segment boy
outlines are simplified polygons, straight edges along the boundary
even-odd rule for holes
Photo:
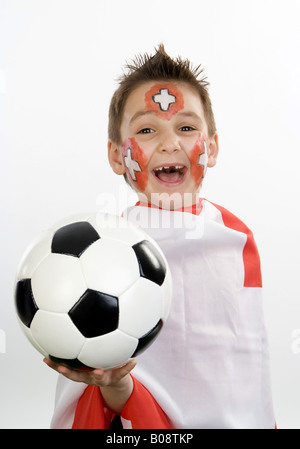
[[[174,295],[170,315],[157,341],[135,361],[113,370],[76,371],[45,360],[48,365],[62,374],[58,383],[56,406],[52,427],[95,428],[110,428],[114,415],[120,415],[123,427],[128,428],[275,428],[270,387],[267,344],[262,314],[260,262],[251,231],[238,219],[226,210],[199,197],[199,190],[207,169],[215,165],[218,153],[218,137],[213,113],[205,79],[198,79],[202,71],[190,67],[190,61],[172,60],[161,45],[154,56],[139,57],[122,79],[110,105],[108,156],[110,164],[116,174],[125,176],[126,180],[138,194],[139,203],[125,212],[126,217],[136,221],[156,239],[165,253],[173,275]],[[168,222],[168,229],[153,226],[154,218],[158,224]]]

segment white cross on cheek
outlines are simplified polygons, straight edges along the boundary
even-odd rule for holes
[[[136,177],[135,172],[141,172],[142,170],[140,167],[139,163],[137,161],[132,159],[131,151],[132,151],[130,147],[128,147],[126,151],[127,153],[125,157],[124,156],[124,161],[127,168],[133,181],[136,181]]]
[[[168,111],[170,107],[171,104],[176,103],[176,97],[173,95],[169,94],[169,90],[167,89],[160,89],[160,93],[153,96],[153,100],[155,103],[159,103],[160,109],[163,111]]]
[[[199,159],[197,165],[201,165],[203,168],[203,178],[206,172],[208,160],[207,147],[205,140],[203,143],[204,145],[204,153],[201,153],[199,157]]]

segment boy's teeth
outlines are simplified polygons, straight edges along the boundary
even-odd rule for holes
[[[160,167],[156,169],[155,170],[155,171],[159,171],[171,169],[175,169],[178,170],[183,168],[183,166],[165,166],[167,167],[162,166],[164,167]]]
[[[154,168],[155,176],[161,181],[163,181],[169,183],[174,183],[179,181],[183,178],[184,174],[184,169],[186,168],[182,165],[169,165],[167,166],[162,166],[155,169]]]

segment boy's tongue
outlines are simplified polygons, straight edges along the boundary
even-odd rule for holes
[[[155,173],[159,180],[163,181],[164,182],[173,183],[177,182],[182,178],[182,174],[180,170],[179,169],[175,169],[175,167],[168,167],[170,168],[165,168],[162,170],[156,171]]]

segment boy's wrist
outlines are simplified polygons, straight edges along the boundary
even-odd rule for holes
[[[100,389],[102,396],[106,406],[112,411],[118,414],[120,414],[125,405],[132,393],[133,389],[133,380],[130,374],[125,375],[119,382],[113,385],[105,386],[101,386]]]

